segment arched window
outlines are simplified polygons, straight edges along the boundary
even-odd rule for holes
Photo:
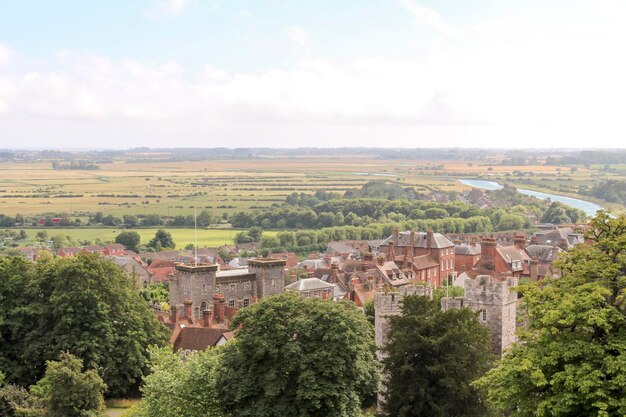
[[[207,306],[206,302],[202,301],[204,302],[201,302],[200,309],[201,313],[207,310]]]

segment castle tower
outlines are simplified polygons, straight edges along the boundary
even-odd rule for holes
[[[517,293],[509,289],[518,285],[518,279],[514,277],[509,277],[504,281],[494,281],[490,275],[480,275],[473,279],[466,279],[464,283],[465,297],[450,298],[442,298],[441,303],[443,310],[467,307],[479,313],[478,320],[489,329],[491,337],[491,344],[492,352],[500,357],[507,348],[515,341],[517,297]]]
[[[432,288],[423,286],[406,285],[398,288],[398,291],[389,293],[377,292],[374,299],[375,315],[375,341],[377,349],[376,354],[379,361],[384,360],[384,354],[381,349],[387,343],[389,326],[388,319],[391,316],[400,315],[402,311],[401,308],[401,301],[408,295],[417,295],[426,296],[432,299]],[[383,374],[381,380],[381,385],[379,385],[377,406],[379,412],[381,409],[381,405],[384,400],[384,391],[385,375]]]
[[[216,274],[218,269],[218,265],[192,265],[176,264],[176,270],[169,283],[170,298],[169,303],[172,308],[176,306],[179,313],[185,311],[183,305],[186,300],[191,301],[190,309],[192,318],[198,320],[202,318],[203,310],[208,309],[212,305],[216,282]],[[189,307],[187,307],[187,312],[189,312]]]
[[[256,258],[248,261],[248,271],[256,275],[257,295],[258,299],[262,299],[271,295],[281,293],[284,291],[284,273],[287,260],[271,258]]]

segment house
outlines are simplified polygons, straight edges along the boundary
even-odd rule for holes
[[[411,276],[420,281],[429,283],[436,288],[440,288],[444,279],[455,274],[455,263],[454,244],[447,238],[439,233],[434,233],[432,229],[425,232],[404,231],[400,233],[398,228],[394,228],[392,235],[379,244],[380,254],[386,254],[387,260],[392,261],[399,265],[402,269],[406,269]]]
[[[334,299],[335,286],[334,285],[316,278],[303,278],[285,287],[285,291],[290,292],[294,292],[305,298],[311,298]]]
[[[102,246],[96,245],[89,245],[84,247],[83,246],[82,252],[90,253],[93,254],[97,254],[101,255],[104,254],[104,249]]]
[[[515,238],[515,244],[511,246],[498,246],[494,238],[483,238],[480,245],[481,249],[481,253],[479,261],[474,265],[473,270],[479,272],[484,275],[488,275],[496,279],[503,279],[509,276],[518,277],[530,277],[530,264],[531,258],[525,249],[525,239],[522,235]]]
[[[38,252],[35,248],[29,247],[19,247],[15,249],[26,259],[31,261],[35,261],[38,257],[37,252]]]
[[[192,303],[190,300],[185,303],[183,314],[179,315],[176,306],[172,306],[169,317],[158,316],[159,320],[163,322],[172,332],[169,341],[172,346],[174,351],[202,351],[208,348],[223,345],[231,338],[233,334],[222,321],[216,324],[213,321],[213,310],[204,310],[201,319],[194,319],[192,316]]]
[[[177,264],[175,261],[163,259],[154,259],[148,266],[146,269],[150,276],[149,281],[150,283],[159,282],[166,282],[169,278],[169,276],[175,272],[175,268]]]
[[[476,265],[480,259],[481,253],[481,249],[480,244],[478,244],[473,240],[469,243],[464,243],[455,245],[454,249],[455,257],[455,271],[458,273],[469,270],[473,269],[474,265]]]
[[[575,232],[571,227],[563,227],[561,228],[555,227],[551,230],[543,230],[536,232],[531,240],[531,244],[546,245],[556,245],[564,250],[571,250],[574,246],[585,242],[583,234]]]
[[[121,256],[107,256],[106,258],[111,260],[114,262],[128,275],[137,283],[138,288],[144,288],[151,283],[151,279],[150,273],[142,263],[131,257]]]
[[[104,246],[103,250],[103,254],[109,256],[121,256],[125,254],[126,249],[124,245],[120,244],[109,244]]]
[[[82,248],[78,247],[67,247],[59,249],[57,253],[59,257],[71,257],[75,256],[82,251]]]

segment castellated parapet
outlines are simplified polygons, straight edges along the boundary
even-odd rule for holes
[[[442,298],[441,303],[443,310],[454,308],[469,308],[479,313],[478,320],[489,329],[491,339],[491,347],[494,354],[501,356],[510,345],[515,342],[517,293],[510,289],[518,285],[518,279],[514,277],[507,277],[505,281],[494,281],[490,275],[480,275],[473,279],[467,278],[464,283],[465,297],[450,297]]]
[[[401,302],[406,295],[417,295],[426,296],[432,299],[432,288],[424,286],[420,286],[406,285],[398,288],[397,292],[391,292],[385,293],[381,292],[377,292],[374,299],[375,309],[375,334],[376,346],[380,348],[387,342],[388,324],[387,316],[400,315],[401,311]]]

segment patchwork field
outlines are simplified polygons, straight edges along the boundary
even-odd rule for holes
[[[0,163],[0,213],[10,215],[20,214],[28,216],[66,213],[78,217],[99,211],[117,216],[128,214],[138,215],[155,213],[168,216],[193,214],[194,209],[208,209],[216,216],[229,215],[237,211],[266,207],[284,201],[285,196],[295,191],[310,193],[321,190],[342,192],[350,188],[358,187],[373,179],[397,180],[423,193],[468,189],[455,180],[464,177],[491,179],[541,191],[554,192],[577,196],[600,179],[625,177],[619,172],[601,172],[593,166],[576,168],[538,165],[511,166],[501,164],[499,160],[474,162],[459,161],[431,162],[408,160],[388,160],[347,156],[342,158],[326,157],[226,160],[191,162],[136,162],[125,160],[99,164],[100,170],[53,170],[51,161],[28,163]]]

